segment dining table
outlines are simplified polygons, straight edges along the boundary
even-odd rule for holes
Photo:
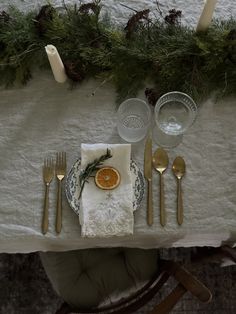
[[[150,227],[147,223],[147,186],[145,181],[144,197],[139,207],[134,213],[134,235],[103,238],[91,238],[81,237],[81,229],[78,215],[71,209],[65,194],[65,179],[63,183],[62,208],[62,230],[58,235],[55,229],[57,184],[55,176],[50,185],[49,222],[48,232],[44,235],[41,230],[45,187],[43,182],[42,169],[45,157],[56,157],[56,153],[62,151],[67,152],[67,174],[80,155],[81,143],[107,143],[112,144],[125,143],[117,133],[117,96],[113,85],[109,82],[105,83],[94,79],[86,80],[74,88],[67,82],[60,84],[55,81],[50,69],[41,71],[36,69],[33,73],[33,78],[24,86],[0,87],[0,94],[0,253],[26,253],[38,251],[66,251],[78,249],[101,247],[115,247],[160,248],[208,246],[216,247],[226,244],[232,246],[236,246],[236,132],[235,128],[236,104],[236,97],[217,97],[214,93],[207,96],[205,100],[198,103],[198,113],[195,123],[184,135],[181,144],[174,148],[166,149],[169,159],[169,166],[163,175],[165,182],[165,196],[166,226],[160,225],[159,175],[153,168],[153,207],[154,221]],[[186,164],[186,173],[182,180],[184,214],[183,225],[178,225],[176,215],[177,183],[171,168],[174,160],[177,156],[182,156]],[[144,157],[145,140],[131,144],[131,156],[143,173]],[[106,1],[105,8],[111,8],[111,14],[118,15],[117,21],[122,23],[124,8],[116,11],[118,4],[114,1]],[[190,10],[191,4],[188,4],[185,22],[191,21],[195,25],[201,8],[197,3],[198,11]],[[231,2],[227,5],[219,4],[216,11],[217,16],[232,12]],[[144,89],[139,91],[137,97],[145,100]],[[178,7],[184,11],[186,1],[180,1]],[[143,8],[151,1],[140,1],[138,5]],[[153,138],[153,152],[159,147]],[[152,120],[154,125],[154,107],[150,106],[152,113]],[[26,2],[18,1],[25,11]],[[172,0],[167,6],[177,2]],[[32,2],[27,4],[31,9]],[[195,5],[197,1],[189,1]],[[8,3],[4,0],[3,7]]]

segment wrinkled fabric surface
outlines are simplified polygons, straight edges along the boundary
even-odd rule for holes
[[[70,168],[79,156],[81,143],[122,143],[116,129],[116,115],[115,92],[111,85],[100,86],[101,82],[91,80],[72,90],[65,84],[59,84],[54,81],[52,74],[49,70],[45,73],[35,73],[32,81],[24,88],[0,89],[0,176],[1,180],[0,193],[0,252],[4,252],[63,251],[82,248],[122,246],[146,248],[190,246],[218,246],[224,243],[234,244],[236,240],[236,195],[235,191],[236,181],[236,133],[235,129],[236,103],[235,98],[215,101],[212,97],[199,106],[199,115],[193,127],[184,135],[183,142],[176,148],[168,150],[170,165],[165,174],[165,189],[167,224],[163,229],[159,222],[159,176],[153,172],[154,225],[148,228],[146,221],[146,197],[143,201],[141,208],[135,212],[134,235],[130,237],[103,239],[81,239],[78,216],[72,211],[63,194],[63,225],[61,234],[57,235],[55,231],[56,197],[56,180],[52,182],[50,189],[49,232],[44,237],[41,232],[41,226],[44,190],[42,175],[43,158],[49,155],[55,156],[56,151],[66,151],[68,158],[68,168]],[[176,221],[176,181],[171,171],[171,164],[177,155],[183,156],[186,162],[187,172],[183,180],[184,222],[180,228]],[[168,6],[182,9],[185,13],[183,20],[195,25],[201,10],[200,1],[191,1],[187,8],[185,1],[168,1]],[[120,24],[130,15],[114,1],[106,1],[105,6],[110,8],[110,12]],[[226,1],[216,7],[216,16],[228,17],[236,11],[234,2]],[[132,145],[132,157],[142,169],[143,163],[144,141]],[[21,4],[20,8],[27,9],[38,6],[39,2],[21,1],[11,1]],[[130,1],[137,8],[146,7],[152,2],[146,1],[138,2]],[[2,0],[1,5],[2,9],[6,8],[8,1]],[[139,97],[144,98],[144,92],[140,91]],[[157,147],[154,143],[153,150]]]

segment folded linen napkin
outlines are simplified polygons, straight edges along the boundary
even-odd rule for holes
[[[106,153],[107,149],[111,150],[112,157],[104,162],[102,166],[111,166],[118,170],[120,174],[120,185],[113,190],[103,190],[97,187],[94,181],[94,178],[90,178],[88,183],[86,183],[82,193],[81,200],[80,214],[81,234],[84,237],[102,237],[121,236],[133,234],[133,226],[134,222],[133,211],[133,193],[130,168],[131,146],[130,144],[104,144],[81,144],[81,169],[85,169],[88,163],[92,162]]]

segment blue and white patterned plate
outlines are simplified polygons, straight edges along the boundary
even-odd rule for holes
[[[65,190],[66,196],[69,203],[69,204],[76,214],[79,215],[80,201],[78,198],[79,197],[80,189],[79,177],[81,160],[79,158],[72,167],[69,172],[66,179]],[[134,211],[139,207],[143,198],[144,194],[144,179],[143,175],[141,171],[137,165],[133,160],[131,160],[130,165],[131,174],[133,187],[134,196],[133,201],[133,207]]]

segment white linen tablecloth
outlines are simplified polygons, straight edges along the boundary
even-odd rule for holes
[[[67,151],[69,169],[79,156],[81,143],[118,143],[122,142],[117,133],[116,126],[116,115],[115,94],[112,86],[106,85],[96,90],[100,83],[93,81],[86,82],[74,90],[70,90],[67,84],[59,84],[54,81],[51,71],[43,74],[35,73],[34,78],[25,88],[0,89],[0,212],[0,252],[10,253],[39,251],[62,251],[83,248],[121,246],[146,248],[192,246],[218,246],[223,243],[236,244],[236,132],[235,128],[236,106],[236,99],[219,100],[217,103],[211,98],[202,105],[196,122],[184,137],[183,141],[176,149],[168,150],[170,165],[165,174],[165,187],[167,224],[163,229],[159,222],[159,176],[153,171],[154,225],[148,228],[146,221],[146,193],[141,208],[135,212],[134,236],[105,239],[96,239],[81,238],[79,220],[75,213],[70,208],[64,195],[63,202],[63,225],[61,234],[57,235],[55,231],[56,197],[56,179],[52,182],[50,191],[49,232],[44,236],[41,232],[41,227],[44,187],[42,179],[43,158],[49,155],[55,156],[56,151]],[[183,180],[184,222],[181,227],[176,224],[176,182],[171,171],[171,164],[177,155],[183,156],[186,161],[187,173]],[[168,9],[175,8],[183,11],[183,23],[196,25],[201,12],[203,1],[192,0],[187,2],[171,0],[166,4],[161,0],[161,7],[166,13]],[[102,3],[118,23],[125,23],[132,12],[119,5],[120,1],[110,0]],[[236,12],[235,2],[228,0],[217,4],[215,17],[227,18]],[[144,142],[132,145],[132,157],[142,169],[143,166]],[[127,4],[137,10],[147,8],[154,9],[155,1],[134,1],[130,0]],[[43,1],[25,1],[15,0],[10,3],[20,5],[20,9],[26,10],[38,7]],[[9,0],[1,0],[1,10],[5,9],[9,4]],[[51,3],[61,5],[61,1],[57,0]],[[144,98],[142,90],[139,97]],[[154,143],[153,150],[157,147]]]
[[[0,252],[28,252],[40,250],[45,251],[50,250],[54,251],[103,246],[120,246],[149,248],[154,247],[199,246],[218,246],[224,243],[234,244],[236,240],[236,135],[235,126],[236,106],[235,99],[220,100],[216,103],[210,99],[201,106],[198,117],[194,125],[184,136],[183,141],[177,148],[168,150],[170,165],[165,174],[165,188],[167,223],[165,228],[161,227],[159,221],[159,176],[153,171],[154,224],[151,228],[146,224],[146,198],[141,207],[135,213],[134,236],[105,239],[93,239],[81,238],[79,220],[75,213],[71,210],[64,195],[63,202],[63,225],[61,234],[57,235],[55,231],[56,197],[56,179],[50,185],[49,231],[45,237],[41,232],[41,227],[44,187],[42,179],[43,158],[49,155],[55,156],[56,151],[66,150],[68,158],[68,168],[70,168],[78,157],[81,143],[118,143],[122,142],[116,131],[116,115],[115,94],[111,86],[104,86],[91,96],[99,82],[89,81],[73,91],[69,90],[67,85],[60,85],[53,80],[51,73],[47,75],[35,74],[36,79],[32,80],[26,88],[6,90],[1,90],[0,106],[1,110],[0,121],[0,176],[1,180],[0,191]],[[176,182],[171,170],[171,164],[177,155],[183,156],[186,161],[187,173],[183,180],[184,222],[181,227],[176,224]],[[144,140],[137,144],[132,144],[132,157],[142,169],[143,164]],[[154,143],[153,150],[157,147]]]

